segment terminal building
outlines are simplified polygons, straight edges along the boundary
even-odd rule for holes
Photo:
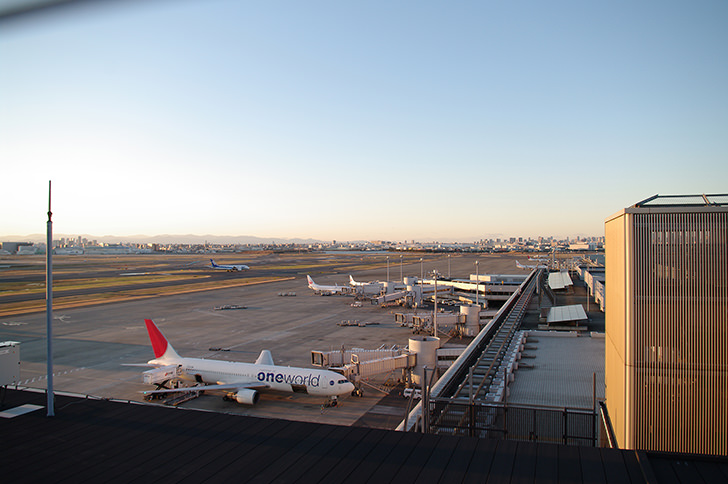
[[[16,254],[24,250],[26,251],[31,249],[34,250],[32,242],[1,242],[0,246],[4,252],[5,251],[8,253],[5,255]]]
[[[606,334],[605,363],[606,405],[619,448],[688,453],[728,455],[728,290],[728,195],[702,195],[698,196],[656,196],[624,209],[606,220]]]

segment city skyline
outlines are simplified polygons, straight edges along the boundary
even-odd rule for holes
[[[418,3],[346,5],[333,2],[264,4],[217,1],[88,5],[4,22],[0,31],[0,155],[2,166],[0,237],[44,232],[48,181],[53,180],[53,220],[56,233],[131,236],[142,234],[244,234],[273,239],[467,241],[499,236],[603,236],[605,220],[619,209],[656,194],[724,193],[728,170],[728,91],[728,32],[724,28],[728,4],[710,0],[697,5],[657,2],[593,5],[570,1],[514,5],[467,2],[456,6]]]
[[[496,243],[527,243],[531,242],[542,243],[552,242],[603,241],[605,236],[580,236],[559,238],[551,236],[524,237],[518,236],[503,236],[483,237],[470,240],[421,240],[409,239],[395,240],[363,239],[359,240],[327,239],[278,238],[243,235],[219,235],[207,234],[203,235],[187,234],[159,234],[154,236],[141,234],[126,236],[79,234],[64,234],[54,233],[53,237],[54,245],[67,247],[80,246],[111,245],[149,245],[153,244],[168,245],[198,245],[223,246],[268,244],[325,244],[334,245],[341,244],[398,245],[437,244],[484,245]],[[47,235],[39,234],[11,235],[0,237],[0,246],[4,242],[30,242],[40,245],[45,245]]]

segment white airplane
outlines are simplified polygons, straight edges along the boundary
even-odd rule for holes
[[[358,286],[366,286],[370,284],[371,283],[359,282],[356,281],[352,278],[354,277],[350,275],[350,285],[355,287]]]
[[[339,373],[329,370],[275,366],[270,351],[263,350],[254,364],[249,363],[195,358],[187,358],[179,356],[151,319],[144,319],[151,342],[155,357],[146,364],[156,368],[144,372],[144,383],[157,383],[158,389],[144,394],[158,394],[176,392],[188,392],[206,390],[223,390],[225,400],[232,400],[242,404],[255,404],[259,398],[259,391],[266,390],[301,393],[329,397],[334,403],[338,396],[352,392],[355,387],[349,380]],[[174,388],[161,388],[171,380],[182,380],[198,384],[197,386]],[[161,376],[162,378],[171,377],[166,381],[153,381]]]
[[[518,268],[525,269],[546,269],[549,268],[545,265],[526,265],[520,264],[518,260],[516,260],[516,265]]]
[[[226,270],[230,272],[234,271],[238,271],[249,270],[249,266],[242,264],[229,264],[219,265],[215,263],[213,259],[210,259],[212,269],[217,269]]]
[[[311,276],[307,274],[308,287],[316,292],[323,294],[341,294],[346,292],[350,289],[346,286],[330,285],[323,285],[315,283]]]
[[[528,257],[529,262],[530,261],[539,262],[548,262],[549,260],[548,258],[530,257]]]

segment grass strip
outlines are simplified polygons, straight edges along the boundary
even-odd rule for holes
[[[120,302],[165,296],[222,289],[290,280],[295,279],[294,277],[276,277],[270,278],[247,279],[243,281],[238,280],[220,281],[172,286],[167,286],[118,291],[110,291],[78,296],[54,297],[53,302],[53,310],[58,310]],[[42,312],[46,311],[46,303],[44,299],[24,302],[4,304],[0,310],[0,317],[4,317]]]

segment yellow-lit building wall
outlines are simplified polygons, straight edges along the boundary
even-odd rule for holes
[[[728,455],[728,214],[726,209],[709,207],[699,210],[681,209],[627,209],[606,221],[606,333],[605,366],[606,401],[618,445],[623,448]]]
[[[605,275],[605,296],[606,302],[605,327],[606,331],[605,344],[605,399],[617,442],[620,447],[629,448],[627,441],[627,390],[626,386],[627,368],[626,347],[628,320],[626,299],[627,279],[626,234],[627,214],[622,214],[605,223],[605,261],[607,269]]]

